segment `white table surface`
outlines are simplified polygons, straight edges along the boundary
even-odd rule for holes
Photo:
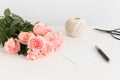
[[[26,58],[22,56],[7,54],[4,50],[2,46],[0,48],[0,80],[120,80],[120,41],[113,39],[109,34],[105,34],[100,32],[94,31],[92,28],[94,27],[89,27],[85,33],[85,35],[81,37],[72,38],[72,37],[67,36],[65,32],[64,27],[52,27],[56,33],[56,31],[58,31],[62,32],[64,37],[64,44],[60,52],[54,53],[41,59],[42,60],[30,61],[26,60]],[[98,53],[94,47],[96,45],[98,46],[110,57],[111,61],[110,63],[105,62],[104,60]],[[67,59],[63,56],[65,56],[69,59]],[[114,26],[113,28],[110,29],[114,29]],[[105,27],[100,27],[103,28]]]

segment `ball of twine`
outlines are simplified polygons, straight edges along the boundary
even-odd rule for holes
[[[81,18],[75,17],[77,18],[70,18],[66,21],[65,25],[65,29],[68,35],[74,37],[82,35],[84,33],[87,26],[87,25],[86,21],[82,18]]]

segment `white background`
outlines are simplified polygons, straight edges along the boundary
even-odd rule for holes
[[[58,0],[6,0],[0,0],[0,14],[3,15],[3,12],[5,8],[10,8],[12,12],[13,12],[19,15],[25,19],[30,21],[34,23],[38,21],[45,23],[46,25],[53,26],[52,28],[56,31],[58,31],[62,32],[65,40],[64,45],[60,52],[52,54],[49,56],[45,57],[41,60],[31,61],[26,60],[25,57],[16,55],[7,54],[4,50],[2,46],[0,46],[0,80],[120,80],[120,41],[113,39],[110,35],[106,34],[106,35],[99,32],[93,30],[92,28],[100,26],[103,28],[116,28],[119,26],[120,18],[120,1],[118,0]],[[64,24],[66,20],[71,17],[83,17],[87,22],[90,27],[86,33],[88,34],[81,39],[81,37],[73,38],[67,36],[64,30]],[[104,51],[110,58],[111,59],[111,63],[106,63],[100,56],[97,52],[93,46],[97,45],[101,47]],[[73,63],[62,56],[59,54],[62,54],[66,56],[74,62],[78,64],[77,65],[73,64]]]
[[[88,25],[93,26],[119,26],[120,18],[120,0],[0,0],[0,13],[1,15],[5,8],[10,8],[12,11],[13,12],[20,15],[21,16],[26,19],[33,22],[34,24],[37,21],[43,22],[47,25],[58,26],[63,26],[66,20],[71,17],[82,17],[87,21]]]

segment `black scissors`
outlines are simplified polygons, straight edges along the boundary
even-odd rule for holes
[[[112,37],[118,40],[120,40],[120,28],[119,28],[112,30],[106,30],[94,28],[94,30],[96,30],[107,33],[111,34]]]

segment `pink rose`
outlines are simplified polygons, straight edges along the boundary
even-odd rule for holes
[[[35,25],[33,29],[33,32],[38,35],[45,35],[47,31],[46,32],[46,28],[45,25],[42,23],[39,23],[35,24]]]
[[[59,32],[58,32],[54,35],[55,37],[56,42],[62,45],[64,40],[62,34]]]
[[[38,50],[34,50],[34,51],[31,49],[30,48],[27,52],[28,56],[27,54],[27,59],[30,60],[35,60],[40,58],[43,57],[42,53]]]
[[[28,41],[31,36],[33,36],[35,35],[31,32],[21,32],[18,36],[20,43],[25,44],[26,45]]]
[[[54,47],[54,51],[56,51],[60,49],[60,48],[63,44],[64,39],[63,38],[60,32],[59,32],[54,35],[55,37],[54,42],[53,40]]]
[[[39,23],[35,24],[35,25],[33,29],[33,32],[38,35],[43,35],[43,36],[49,32],[52,32],[52,29],[47,27],[42,23]]]
[[[47,54],[51,53],[53,50],[53,44],[50,42],[49,42],[45,44],[45,46],[41,51],[42,53]]]
[[[52,29],[48,27],[46,27],[47,34],[49,32],[51,32],[52,34]]]
[[[7,42],[5,42],[4,47],[5,51],[8,53],[16,53],[20,51],[20,44],[18,40],[16,39],[10,38],[10,40],[9,38]]]
[[[39,36],[34,36],[30,37],[30,39],[28,41],[28,48],[35,50],[38,50],[43,48],[44,46],[44,41],[43,37]]]
[[[44,34],[44,39],[48,41],[50,41],[54,40],[54,36],[53,33],[49,32],[45,35]]]

